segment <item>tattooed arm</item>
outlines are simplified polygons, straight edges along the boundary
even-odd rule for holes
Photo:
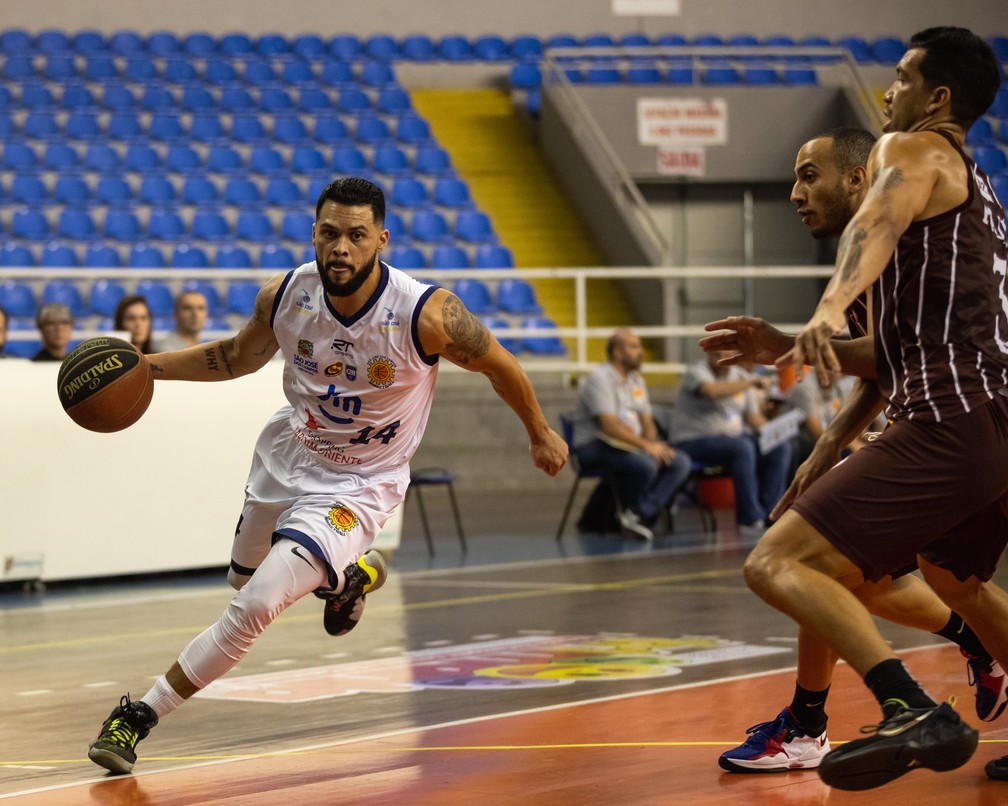
[[[251,318],[236,335],[230,338],[198,345],[174,352],[154,354],[149,357],[155,379],[165,380],[218,381],[239,377],[253,372],[265,365],[279,348],[269,321],[274,299],[284,275],[278,275],[268,281],[259,291]]]
[[[883,273],[903,232],[916,220],[933,208],[932,198],[944,175],[950,169],[949,152],[954,153],[944,140],[930,132],[888,134],[878,141],[869,159],[868,169],[871,186],[862,204],[845,229],[839,241],[835,273],[831,278],[810,321],[796,337],[794,347],[777,362],[778,367],[790,363],[815,365],[822,378],[841,368],[829,339],[845,326],[844,310]]]
[[[537,400],[529,378],[513,355],[503,348],[495,338],[458,298],[443,289],[437,289],[425,303],[419,322],[419,336],[425,352],[429,355],[439,354],[459,367],[485,375],[497,393],[519,417],[529,436],[531,453],[534,464],[549,475],[556,475],[566,462],[567,447],[562,438],[550,428]]]

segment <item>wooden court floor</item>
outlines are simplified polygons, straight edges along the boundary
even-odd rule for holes
[[[832,792],[812,773],[732,775],[718,769],[717,755],[744,739],[747,726],[775,717],[793,690],[794,627],[747,592],[740,571],[746,551],[727,533],[710,542],[681,535],[655,545],[580,544],[572,536],[558,549],[550,537],[517,535],[509,543],[514,557],[501,558],[501,535],[480,563],[482,537],[473,537],[469,557],[449,567],[422,567],[406,550],[394,558],[389,583],[370,599],[361,626],[344,638],[332,639],[320,629],[320,602],[303,600],[278,619],[238,668],[164,720],[138,747],[140,758],[132,776],[110,777],[86,759],[86,744],[124,691],[140,697],[190,638],[217,617],[230,592],[219,576],[87,587],[31,597],[0,596],[0,721],[6,741],[0,753],[0,800],[14,804],[143,804],[399,804],[739,804],[1008,804],[1008,784],[985,779],[983,762],[1008,752],[1008,715],[989,725],[976,723],[964,663],[953,646],[908,629],[886,626],[885,633],[934,697],[957,697],[961,713],[982,729],[980,750],[967,766],[952,773],[915,772],[886,787],[865,793]],[[841,665],[829,698],[831,741],[856,739],[860,725],[877,722],[877,708],[856,675]]]

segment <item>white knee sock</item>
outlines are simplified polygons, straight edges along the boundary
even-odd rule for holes
[[[173,711],[185,701],[168,683],[165,675],[161,675],[155,682],[152,687],[141,699],[145,703],[153,709],[156,715],[160,718]]]
[[[258,637],[274,618],[291,604],[328,581],[324,562],[289,540],[282,540],[277,542],[250,580],[233,598],[218,621],[198,636],[183,650],[178,661],[187,678],[196,686],[201,689],[233,668],[244,656]],[[291,554],[297,546],[297,554]]]

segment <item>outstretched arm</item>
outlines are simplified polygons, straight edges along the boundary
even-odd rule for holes
[[[284,276],[279,275],[268,281],[260,290],[256,298],[253,312],[249,320],[237,334],[231,338],[201,344],[178,351],[154,354],[149,357],[155,379],[163,380],[217,381],[231,379],[252,373],[264,366],[275,353],[279,346],[269,321],[274,299]]]
[[[439,354],[463,369],[484,374],[498,394],[517,415],[524,425],[530,440],[530,451],[534,464],[549,475],[556,475],[566,463],[568,450],[565,441],[550,428],[535,395],[530,380],[513,355],[504,349],[476,317],[468,311],[458,298],[443,289],[437,289],[426,302],[420,316],[419,333],[422,347],[430,355]]]

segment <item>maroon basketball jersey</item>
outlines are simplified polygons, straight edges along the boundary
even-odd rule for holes
[[[886,414],[892,419],[909,418],[940,422],[977,408],[1008,387],[1008,289],[1005,284],[1008,249],[1005,239],[1005,215],[986,175],[964,154],[950,135],[938,131],[961,155],[967,168],[969,197],[961,206],[926,220],[915,222],[902,234],[890,262],[877,283],[874,299],[875,337],[878,387],[890,404]]]

